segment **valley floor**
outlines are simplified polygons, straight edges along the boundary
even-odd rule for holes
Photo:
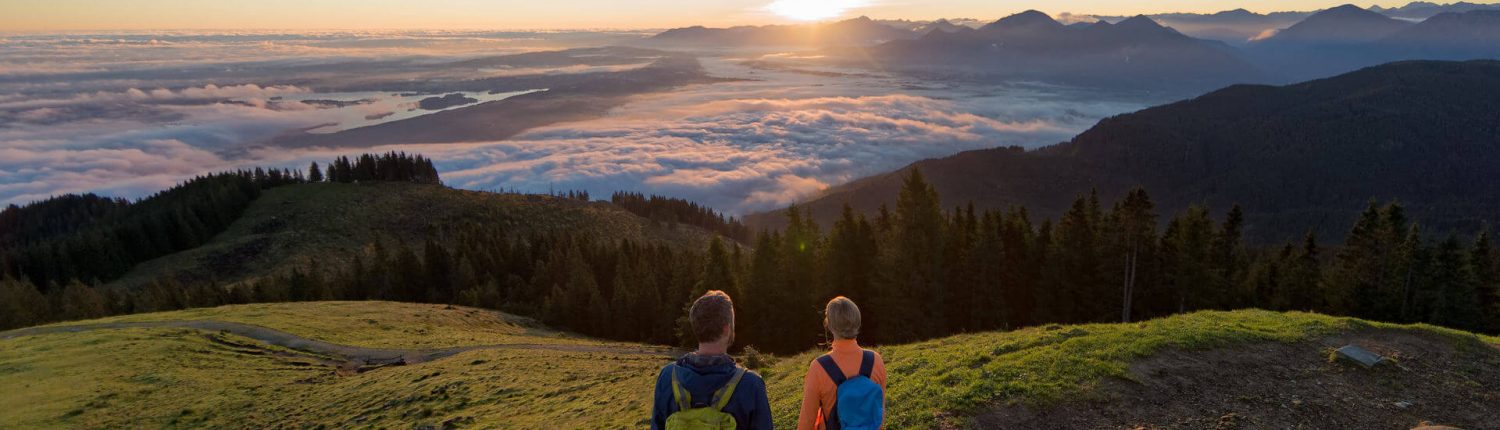
[[[386,302],[312,302],[246,305],[127,316],[0,332],[0,428],[640,428],[646,425],[654,375],[675,353],[669,348],[596,340],[550,330],[524,318],[481,309]],[[1426,326],[1398,326],[1311,314],[1237,311],[1203,312],[1138,323],[1047,327],[964,335],[911,344],[880,347],[890,373],[887,428],[1410,428],[1426,420],[1473,429],[1500,429],[1491,418],[1500,400],[1500,350],[1497,339]],[[757,369],[767,381],[778,428],[794,428],[803,372],[816,351],[775,360]],[[1330,359],[1332,349],[1352,342],[1395,359],[1397,365],[1363,369]]]

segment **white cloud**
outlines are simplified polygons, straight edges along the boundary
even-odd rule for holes
[[[1057,87],[944,85],[875,73],[835,77],[743,67],[734,59],[704,59],[704,66],[715,76],[737,79],[635,98],[603,118],[539,128],[505,141],[451,144],[412,144],[360,149],[289,149],[257,146],[280,133],[401,109],[387,100],[328,110],[272,97],[306,95],[308,87],[262,84],[221,85],[171,76],[155,78],[109,77],[87,82],[38,80],[0,85],[0,203],[22,203],[60,193],[91,192],[139,198],[200,173],[258,165],[297,168],[355,152],[403,150],[433,157],[449,186],[487,190],[510,189],[539,192],[555,189],[585,189],[598,196],[621,189],[671,195],[694,200],[735,214],[780,207],[834,185],[893,169],[923,158],[944,156],[965,150],[1015,144],[1032,147],[1064,140],[1102,117],[1140,107],[1139,101]],[[195,54],[180,63],[192,65],[214,54],[197,52],[217,42],[211,39],[158,37],[160,41]],[[314,36],[301,35],[302,45],[400,45],[419,42],[382,40],[310,42]],[[76,42],[83,50],[114,45],[107,41]],[[127,38],[136,50],[151,50],[149,41]],[[141,61],[156,65],[161,54],[145,52]],[[266,74],[277,75],[283,66],[264,66]],[[453,57],[434,57],[425,60],[439,65]],[[84,61],[76,68],[105,67]]]

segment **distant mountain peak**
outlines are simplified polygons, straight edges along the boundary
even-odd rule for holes
[[[1034,10],[1028,10],[1002,18],[981,28],[990,30],[997,29],[1030,28],[1060,28],[1064,25],[1042,12]]]
[[[1379,13],[1351,4],[1345,4],[1314,13],[1312,16],[1339,17],[1365,17],[1376,16],[1385,17]]]
[[[1349,4],[1346,4],[1318,12],[1264,40],[1268,42],[1275,41],[1289,41],[1319,43],[1345,43],[1373,41],[1394,33],[1410,25],[1410,23],[1392,18],[1380,13]]]
[[[1162,26],[1154,20],[1144,15],[1137,15],[1117,23],[1117,27],[1128,28],[1160,29],[1165,27]]]

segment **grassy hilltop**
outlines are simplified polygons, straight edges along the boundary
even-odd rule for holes
[[[395,239],[419,244],[440,226],[482,225],[503,227],[511,235],[566,232],[614,240],[630,239],[639,243],[666,243],[701,249],[713,236],[699,229],[663,227],[610,204],[539,195],[493,193],[396,182],[378,182],[361,184],[329,183],[298,184],[267,189],[228,229],[204,245],[141,263],[115,283],[135,286],[168,274],[186,281],[234,282],[298,268],[342,267],[351,256],[348,248],[367,245],[378,239],[391,242]]]
[[[0,337],[0,409],[0,427],[31,428],[213,427],[264,428],[638,428],[646,424],[654,373],[673,353],[658,347],[597,341],[546,329],[524,318],[478,309],[384,302],[313,302],[231,306],[67,323],[61,326],[136,321],[212,320],[252,324],[314,339],[355,346],[426,349],[476,345],[503,345],[419,363],[344,371],[327,364],[331,358],[269,345],[232,334],[168,327],[111,329]],[[1313,427],[1363,423],[1337,418],[1372,419],[1394,428],[1428,419],[1485,429],[1480,406],[1500,401],[1500,340],[1429,326],[1400,326],[1302,313],[1237,311],[1195,313],[1139,323],[1041,327],[1009,332],[967,334],[918,343],[880,347],[890,372],[888,428],[999,426],[1042,428],[1119,427],[1079,411],[1115,407],[1141,411],[1125,418],[1147,426],[1201,428],[1203,416],[1222,421],[1219,410],[1230,406],[1247,429],[1283,424],[1287,409],[1267,408],[1292,396]],[[759,370],[768,381],[778,428],[793,428],[803,372],[816,352],[771,361]],[[1353,342],[1398,359],[1398,367],[1365,371],[1329,361],[1329,347]],[[1285,391],[1267,393],[1235,382],[1233,366]],[[1200,398],[1148,404],[1142,390],[1197,394]],[[1362,401],[1383,404],[1393,394],[1416,405],[1405,409],[1356,410]],[[1298,389],[1316,381],[1338,401]],[[1162,418],[1149,414],[1167,403],[1202,409],[1165,411]],[[1305,372],[1307,381],[1285,380],[1279,372]]]

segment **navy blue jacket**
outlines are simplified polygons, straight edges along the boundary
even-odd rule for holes
[[[681,384],[690,394],[694,404],[710,403],[714,393],[726,385],[738,366],[729,355],[701,356],[690,352],[672,365],[665,366],[659,374],[656,383],[651,425],[652,430],[661,430],[665,428],[667,417],[678,410],[671,388],[672,377],[669,371],[675,370]],[[746,371],[723,411],[734,417],[739,430],[771,430],[773,425],[764,381],[757,373]]]

